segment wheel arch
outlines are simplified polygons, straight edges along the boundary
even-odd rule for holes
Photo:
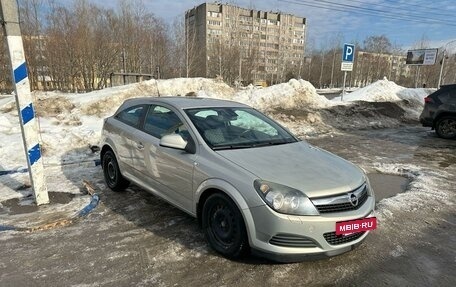
[[[202,219],[202,212],[204,204],[209,197],[213,194],[218,193],[224,194],[227,196],[235,203],[243,217],[246,228],[248,233],[253,220],[249,211],[248,205],[244,198],[236,188],[229,183],[223,180],[219,179],[208,179],[200,185],[195,193],[195,213],[199,224],[201,225]]]
[[[435,118],[433,122],[433,128],[435,128],[438,122],[441,118],[449,116],[454,117],[456,118],[456,112],[444,111],[440,113],[435,117]]]
[[[114,154],[114,152],[111,146],[107,144],[104,144],[100,152],[100,160],[102,160],[104,155],[107,151],[112,151]]]

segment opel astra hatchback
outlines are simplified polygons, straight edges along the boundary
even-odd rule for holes
[[[106,184],[114,191],[122,191],[132,182],[197,218],[209,244],[216,251],[229,258],[238,258],[250,251],[254,253],[274,260],[287,262],[300,260],[309,256],[333,256],[349,251],[362,242],[370,231],[376,228],[376,219],[373,215],[375,201],[373,191],[366,176],[360,168],[337,156],[300,140],[276,122],[251,107],[235,102],[211,99],[182,97],[147,98],[128,99],[120,107],[115,114],[105,120],[102,135],[101,161]]]

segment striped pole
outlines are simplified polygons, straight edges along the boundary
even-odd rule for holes
[[[31,184],[34,192],[36,204],[39,205],[49,203],[49,200],[44,173],[44,169],[42,160],[38,134],[38,127],[35,115],[35,111],[30,90],[30,84],[28,78],[27,70],[19,21],[17,0],[0,0],[0,19],[6,36],[11,63],[12,65],[13,79],[15,86],[15,93],[16,103],[19,115],[24,148],[27,161]]]

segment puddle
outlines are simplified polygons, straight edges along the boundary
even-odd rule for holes
[[[399,193],[401,193],[405,191],[410,181],[408,178],[402,176],[396,175],[385,174],[377,173],[369,173],[367,175],[370,181],[372,187],[375,193],[375,197],[377,204],[381,199],[392,197]]]
[[[31,213],[39,210],[41,208],[35,205],[33,196],[29,196],[27,197],[10,199],[0,203],[0,214],[6,214],[10,215]],[[48,192],[50,204],[67,204],[77,195],[68,193],[60,192]]]

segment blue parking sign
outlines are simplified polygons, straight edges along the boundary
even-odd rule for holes
[[[354,61],[354,57],[355,47],[353,44],[344,44],[342,59],[343,62],[352,62]]]

